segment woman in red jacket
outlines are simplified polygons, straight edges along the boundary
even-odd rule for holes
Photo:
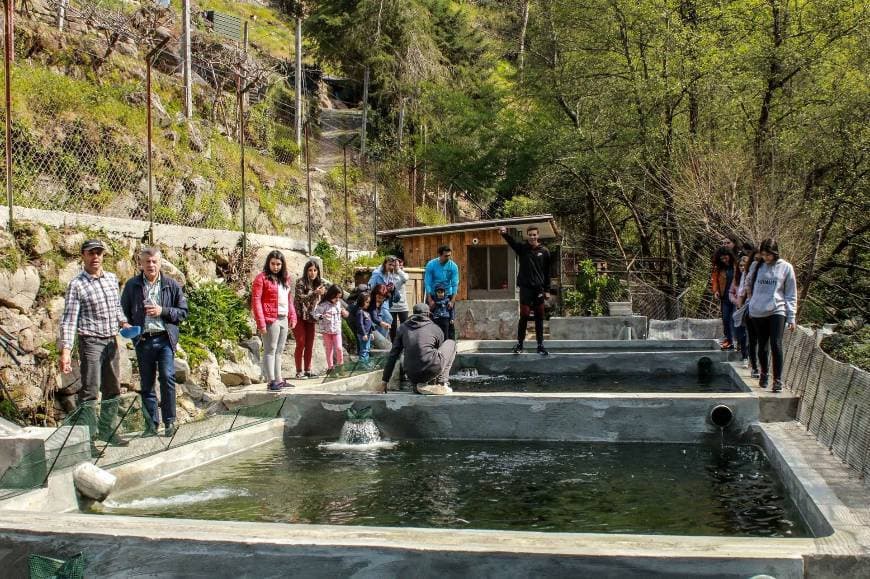
[[[289,330],[296,327],[297,317],[293,299],[293,285],[287,270],[284,256],[280,251],[274,250],[267,255],[263,270],[255,277],[252,288],[251,306],[258,333],[262,338],[264,347],[263,366],[266,378],[269,382],[268,389],[273,391],[290,386],[281,376],[282,355]]]

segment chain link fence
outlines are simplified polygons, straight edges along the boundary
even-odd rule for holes
[[[13,205],[20,207],[123,218],[155,223],[319,239],[371,249],[375,240],[375,188],[363,178],[351,144],[347,200],[344,194],[344,165],[336,154],[330,118],[320,120],[324,86],[308,71],[303,116],[311,121],[309,149],[310,175],[306,174],[306,158],[296,141],[296,103],[290,57],[292,30],[282,22],[250,25],[251,49],[218,33],[205,10],[221,3],[203,2],[192,18],[191,64],[193,113],[185,118],[182,50],[177,39],[181,7],[117,2],[113,0],[44,0],[20,6],[11,79]],[[147,79],[148,62],[153,63],[150,100]],[[243,16],[255,8],[245,5],[234,8]],[[169,30],[170,42],[153,53]],[[149,135],[147,114],[150,109],[153,124]],[[308,175],[311,183],[311,204],[307,190]],[[149,181],[149,139],[152,153]]]
[[[783,378],[785,385],[801,398],[797,418],[815,438],[863,478],[868,472],[870,457],[870,373],[851,365],[834,360],[818,346],[815,333],[800,327],[794,332],[786,332],[784,343],[784,359]]]

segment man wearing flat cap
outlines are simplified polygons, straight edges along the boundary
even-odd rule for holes
[[[78,393],[78,400],[80,416],[78,423],[90,427],[91,437],[117,445],[126,445],[125,441],[113,435],[118,402],[116,398],[120,395],[119,366],[119,355],[116,335],[120,328],[130,327],[120,306],[119,283],[115,274],[103,270],[103,260],[106,248],[102,240],[92,239],[84,242],[81,248],[83,271],[71,281],[67,290],[61,328],[60,371],[65,374],[71,373],[71,352],[77,340],[78,345],[81,379],[81,387]],[[98,392],[102,394],[101,411],[98,424],[96,409]]]
[[[448,394],[452,392],[448,384],[449,373],[456,354],[456,342],[450,339],[446,339],[442,330],[430,318],[429,305],[421,303],[414,306],[412,315],[406,323],[400,326],[388,357],[382,376],[382,387],[385,392],[398,358],[404,352],[404,370],[409,379],[415,384],[414,388],[416,392],[424,394]]]

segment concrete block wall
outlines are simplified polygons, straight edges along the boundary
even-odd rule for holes
[[[643,316],[601,316],[599,317],[554,317],[549,319],[550,337],[555,340],[629,340],[628,328],[632,329],[630,339],[647,339],[647,318]]]

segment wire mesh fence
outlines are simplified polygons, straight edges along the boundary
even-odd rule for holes
[[[242,429],[280,417],[285,398],[277,397],[261,404],[241,407],[232,411],[224,410],[208,413],[198,420],[180,424],[172,433],[160,433],[151,427],[152,422],[138,395],[129,394],[99,403],[83,404],[74,411],[39,445],[16,461],[0,478],[0,500],[43,486],[51,474],[85,461],[107,468],[133,461],[180,446]]]
[[[834,360],[819,347],[814,333],[799,327],[794,333],[787,332],[784,341],[784,361],[783,376],[786,386],[801,397],[797,418],[816,439],[863,478],[870,467],[870,373],[851,365]]]
[[[186,117],[182,48],[178,40],[180,7],[152,3],[127,3],[110,0],[47,0],[19,6],[14,62],[10,79],[12,98],[12,178],[14,206],[139,220],[146,222],[318,239],[329,238],[333,243],[371,249],[375,241],[377,164],[360,165],[358,155],[359,110],[342,115],[325,114],[317,101],[323,86],[307,78],[302,117],[311,122],[308,176],[303,152],[296,140],[296,98],[290,56],[293,32],[284,22],[251,25],[251,53],[239,42],[218,35],[204,11],[193,14],[191,52],[193,111]],[[66,56],[62,67],[44,45],[49,41],[62,43]],[[148,98],[147,64],[153,64],[152,93]],[[344,180],[343,148],[348,148],[348,179]],[[166,37],[171,41],[155,53],[148,55]],[[360,178],[364,169],[373,178]],[[313,193],[306,191],[309,176]]]

